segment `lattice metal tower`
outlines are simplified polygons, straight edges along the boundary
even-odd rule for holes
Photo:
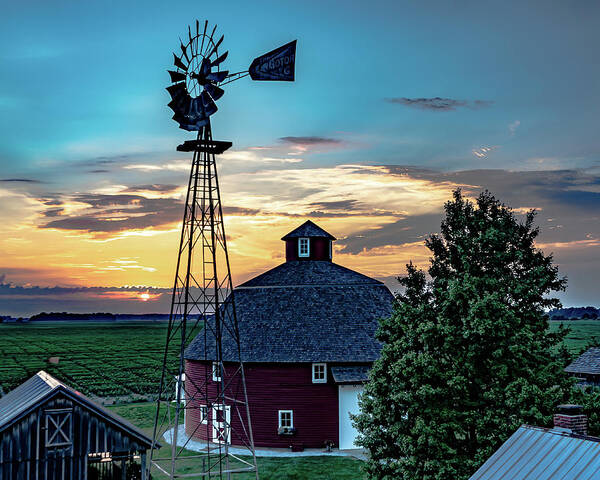
[[[228,52],[219,55],[218,49],[223,40],[214,38],[216,26],[208,34],[206,21],[202,32],[197,21],[194,35],[188,28],[189,40],[181,41],[181,55],[174,55],[175,71],[169,71],[173,83],[167,88],[173,100],[168,104],[175,112],[173,117],[183,129],[198,132],[196,140],[187,141],[177,147],[178,151],[193,152],[192,166],[189,178],[164,356],[153,436],[155,446],[163,445],[163,449],[151,451],[151,467],[170,478],[232,478],[235,474],[253,472],[258,477],[237,321],[215,156],[229,149],[231,142],[213,141],[210,118],[217,110],[215,102],[225,93],[219,86],[249,75],[255,80],[294,80],[295,41],[255,59],[247,71],[232,73],[220,70],[220,64],[226,59]],[[185,349],[198,334],[204,339],[204,374],[185,375]],[[237,362],[223,363],[222,346],[224,337],[228,337],[228,344],[237,345]],[[189,414],[200,420],[192,423],[197,426],[186,428],[185,419]]]

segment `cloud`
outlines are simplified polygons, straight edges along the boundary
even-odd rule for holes
[[[499,146],[495,145],[497,146],[490,146],[488,147],[486,146],[475,149],[472,150],[473,155],[474,155],[479,158],[483,158],[487,157],[490,152],[494,150],[499,148]]]
[[[11,183],[33,183],[37,184],[42,183],[44,183],[39,180],[22,178],[7,178],[3,179],[0,179],[0,182]]]
[[[432,111],[452,111],[462,107],[470,109],[478,109],[491,106],[494,102],[483,100],[476,100],[472,101],[438,97],[428,98],[418,98],[394,97],[392,98],[386,98],[385,101],[389,103],[402,105],[413,108]]]
[[[0,296],[23,296],[32,297],[62,295],[69,295],[83,292],[100,294],[111,291],[132,292],[136,292],[141,290],[153,293],[171,293],[173,289],[148,286],[125,286],[121,287],[109,286],[97,286],[92,287],[78,286],[54,286],[50,287],[40,286],[28,286],[16,285],[5,281],[6,275],[0,275]]]
[[[272,152],[273,149],[267,149],[273,153],[279,153],[282,155],[278,157],[268,156],[263,156],[261,150],[253,149],[241,150],[233,150],[227,151],[220,155],[219,157],[227,161],[228,164],[232,162],[241,163],[245,165],[275,164],[298,163],[302,162],[303,158],[293,157],[285,157],[290,154],[287,152]]]
[[[139,192],[143,192],[145,191],[150,192],[167,193],[172,192],[180,188],[180,186],[172,184],[146,184],[142,185],[134,185],[129,187],[124,190],[126,192],[133,192],[131,193]]]
[[[342,141],[338,139],[316,136],[288,136],[284,137],[278,139],[284,143],[295,145],[311,146],[312,145],[338,145],[342,143]]]
[[[70,197],[67,204],[73,213],[62,215],[59,219],[43,224],[38,228],[81,231],[91,233],[112,233],[161,227],[181,221],[182,204],[178,199],[168,198],[149,198],[139,195],[117,194],[113,195],[103,194],[79,194]]]
[[[519,120],[515,120],[515,121],[511,123],[508,125],[508,129],[510,133],[511,136],[513,136],[516,132],[521,123]]]
[[[64,209],[62,208],[51,208],[53,209],[44,210],[46,211],[42,212],[43,216],[48,217],[55,217],[61,215],[64,211]]]
[[[261,209],[254,209],[241,207],[231,206],[222,206],[223,214],[228,215],[254,216],[261,213]]]

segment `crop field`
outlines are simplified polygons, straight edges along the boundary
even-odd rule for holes
[[[558,330],[560,323],[571,330],[567,337],[565,343],[570,352],[574,354],[578,354],[587,347],[591,345],[600,346],[600,320],[577,320],[573,321],[550,321],[550,330]]]
[[[0,324],[0,385],[6,393],[40,370],[44,370],[86,394],[101,397],[155,394],[158,389],[161,372],[164,345],[167,326],[167,322],[95,323],[62,323]],[[48,360],[52,357],[58,357],[57,365]],[[173,352],[171,360],[175,361],[177,352]]]
[[[52,323],[48,322],[27,324],[0,324],[0,386],[7,392],[40,370],[45,370],[86,394],[101,397],[122,397],[152,394],[156,392],[160,376],[165,335],[167,326],[166,322],[94,323],[76,322]],[[572,329],[566,341],[568,347],[574,355],[591,343],[600,344],[600,320],[580,320],[576,321],[550,321],[550,329],[556,329],[561,322]],[[50,357],[58,357],[58,364],[49,362]],[[174,351],[171,360],[176,360]]]

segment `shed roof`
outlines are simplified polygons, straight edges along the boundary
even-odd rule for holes
[[[596,347],[592,347],[582,354],[569,365],[565,369],[566,372],[571,373],[596,374],[600,374],[600,348]]]
[[[328,261],[289,261],[241,285],[234,292],[242,358],[246,362],[331,362],[366,363],[374,361],[379,356],[381,344],[374,338],[379,319],[388,315],[392,312],[393,296],[383,283]],[[198,335],[184,353],[187,359],[200,360],[216,358],[214,345],[204,345],[204,335]],[[222,347],[224,361],[238,361],[237,348],[233,337],[223,330]]]
[[[282,240],[284,240],[301,237],[314,237],[327,238],[331,240],[335,240],[337,239],[310,220],[307,221],[283,237],[282,236]]]
[[[600,477],[600,439],[596,438],[573,434],[568,429],[549,429],[531,426],[523,425],[471,476],[470,480],[547,480],[554,479],[589,480]]]
[[[0,431],[9,426],[37,405],[58,392],[62,392],[74,401],[79,403],[120,427],[150,448],[153,440],[128,421],[91,400],[84,395],[48,374],[42,370],[8,393],[0,399]]]
[[[335,366],[331,367],[331,370],[334,382],[339,384],[348,383],[362,383],[368,381],[368,373],[371,367],[367,366],[350,365],[352,366]]]

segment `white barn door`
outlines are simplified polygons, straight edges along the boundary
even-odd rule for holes
[[[358,433],[353,426],[350,418],[350,414],[357,414],[360,412],[358,404],[358,394],[363,392],[363,385],[339,385],[339,449],[348,449],[359,448],[353,443]]]
[[[212,420],[213,442],[222,444],[231,442],[230,437],[230,427],[231,419],[230,406],[218,405],[214,405],[212,409]]]

